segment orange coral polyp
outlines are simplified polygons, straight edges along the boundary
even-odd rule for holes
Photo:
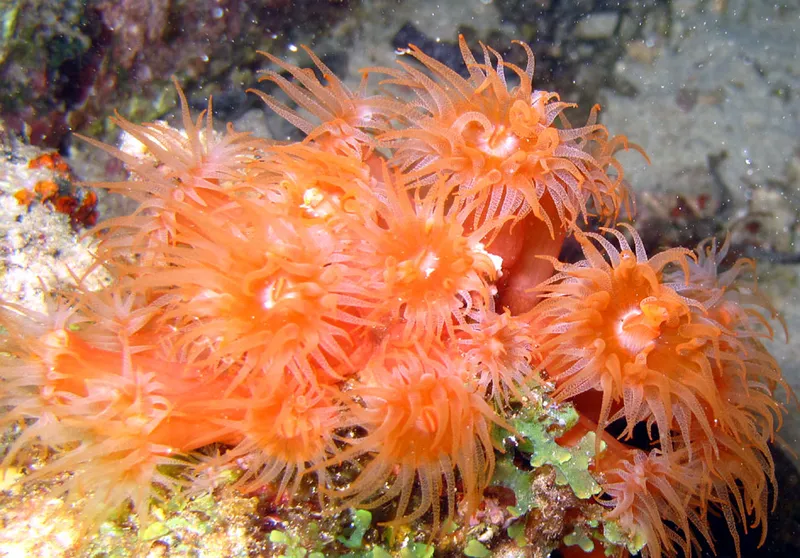
[[[618,462],[601,462],[600,467],[603,477],[603,488],[610,500],[600,502],[610,508],[606,515],[607,519],[615,520],[629,533],[638,535],[647,543],[642,554],[647,558],[659,558],[664,554],[674,557],[679,547],[685,556],[692,556],[692,549],[700,549],[694,533],[698,532],[713,550],[713,543],[706,517],[695,512],[693,498],[703,488],[703,471],[692,466],[685,451],[668,454],[653,449],[648,454],[640,450],[629,450],[619,456]]]
[[[330,362],[347,363],[345,347],[350,345],[350,330],[366,322],[359,314],[373,304],[374,297],[359,285],[363,273],[353,255],[343,251],[335,236],[336,228],[316,220],[308,221],[296,215],[284,215],[279,207],[262,200],[235,199],[240,219],[235,229],[185,209],[185,222],[177,226],[175,235],[182,245],[163,252],[170,267],[138,268],[132,287],[143,292],[156,287],[176,299],[165,316],[177,320],[171,340],[177,354],[187,354],[200,365],[224,367],[243,358],[266,373],[281,373],[288,364],[305,369],[295,372],[314,382],[325,377],[341,378]],[[304,361],[313,362],[319,373],[314,373]]]
[[[596,107],[585,127],[560,129],[551,126],[563,110],[573,105],[559,101],[558,94],[533,90],[533,54],[527,44],[519,43],[529,56],[526,69],[505,62],[497,51],[484,47],[484,64],[478,64],[461,36],[461,52],[471,76],[467,80],[413,46],[407,52],[422,64],[429,74],[401,62],[403,71],[384,68],[371,68],[367,71],[390,75],[384,82],[410,88],[416,92],[421,102],[421,110],[404,114],[412,126],[383,133],[379,140],[396,150],[394,158],[400,168],[430,180],[439,172],[459,187],[465,197],[479,203],[474,218],[478,226],[487,218],[510,215],[521,218],[531,211],[546,224],[554,237],[554,227],[564,226],[587,214],[586,200],[593,199],[597,213],[615,216],[621,206],[627,203],[627,193],[621,185],[621,170],[612,153],[618,149],[629,147],[623,137],[611,139],[603,126],[596,124]],[[520,79],[519,86],[508,89],[504,69],[511,70]],[[553,198],[556,214],[548,214],[542,208],[544,196]],[[619,175],[613,181],[604,173],[607,168],[615,168]],[[491,56],[498,60],[495,68],[491,63]],[[592,152],[603,154],[599,159]]]
[[[447,497],[447,518],[455,514],[456,470],[460,474],[468,516],[475,511],[494,468],[494,453],[489,430],[493,424],[507,425],[491,408],[468,380],[473,373],[467,361],[444,352],[435,346],[426,350],[417,345],[417,351],[389,348],[368,364],[364,384],[356,385],[351,394],[363,403],[352,402],[350,408],[357,424],[366,429],[367,434],[350,442],[351,446],[333,459],[333,463],[364,454],[373,454],[372,459],[354,481],[334,494],[343,501],[342,507],[358,506],[374,508],[399,498],[393,524],[411,522],[433,509],[433,531],[437,532],[440,525],[440,495],[443,490]],[[420,498],[413,511],[408,511],[414,486],[419,481]]]
[[[299,485],[312,466],[321,462],[336,451],[332,435],[341,422],[341,408],[333,402],[329,394],[310,385],[301,385],[292,376],[285,376],[278,381],[259,379],[247,386],[244,394],[219,402],[210,402],[210,407],[235,413],[243,411],[244,417],[219,421],[243,439],[223,456],[224,463],[232,463],[242,458],[248,459],[248,468],[236,484],[246,491],[256,490],[277,481],[276,500],[286,495],[290,498],[297,493]],[[318,467],[314,470],[319,481],[323,486],[328,484],[325,468]]]
[[[455,216],[460,207],[451,203],[450,188],[441,180],[425,189],[416,188],[405,191],[404,182],[395,183],[387,174],[386,202],[374,205],[378,220],[366,224],[359,234],[373,254],[371,268],[375,270],[371,281],[383,294],[372,315],[374,321],[404,322],[407,338],[413,331],[422,332],[428,338],[436,338],[446,329],[452,336],[454,324],[461,323],[477,308],[490,308],[492,295],[491,283],[497,274],[497,263],[479,241],[486,233],[488,226],[468,234]]]
[[[117,115],[111,121],[139,141],[145,150],[143,154],[135,155],[101,143],[91,138],[80,136],[84,140],[125,162],[141,182],[101,183],[106,187],[116,190],[124,190],[127,195],[143,201],[149,201],[144,192],[167,198],[177,193],[203,206],[214,199],[213,192],[223,190],[226,185],[243,177],[242,169],[263,155],[270,142],[252,137],[248,132],[237,132],[229,125],[225,134],[218,134],[214,131],[211,98],[207,109],[200,114],[196,121],[192,120],[185,95],[175,79],[174,84],[179,95],[182,115],[183,132],[160,122],[137,125]]]
[[[541,367],[557,382],[555,397],[561,401],[593,389],[602,391],[599,427],[624,416],[628,425],[623,433],[630,437],[634,425],[643,419],[657,424],[662,449],[667,452],[672,448],[671,433],[675,412],[681,416],[681,430],[688,428],[687,416],[697,421],[710,435],[711,429],[706,408],[715,416],[721,416],[721,402],[714,384],[712,368],[716,363],[715,347],[721,330],[705,317],[706,308],[699,302],[680,295],[663,282],[663,268],[671,264],[689,270],[689,250],[675,249],[648,259],[635,232],[629,228],[636,244],[636,254],[620,232],[614,231],[620,244],[619,250],[600,236],[577,233],[587,259],[574,265],[555,263],[559,273],[540,287],[545,299],[532,313],[546,324],[540,349],[545,356]],[[599,242],[609,257],[608,263],[591,241]],[[612,405],[620,402],[623,408],[612,416]]]
[[[316,219],[329,220],[344,212],[357,216],[362,208],[358,202],[362,199],[368,199],[376,182],[368,165],[357,159],[323,151],[308,145],[291,145],[272,148],[269,157],[251,165],[247,190],[285,207],[286,214],[290,216],[297,215],[311,221]]]
[[[133,348],[126,330],[99,336],[108,346],[119,345],[118,351],[97,348],[88,342],[94,335],[94,323],[83,323],[80,329],[64,329],[68,322],[54,319],[49,331],[42,331],[42,325],[31,322],[32,315],[11,321],[11,316],[3,315],[3,322],[20,340],[29,334],[26,344],[34,353],[27,358],[28,365],[16,371],[6,363],[0,403],[11,407],[2,422],[31,418],[38,419],[11,445],[2,466],[8,466],[22,448],[38,438],[65,450],[26,478],[30,481],[66,472],[73,473],[55,493],[67,492],[73,497],[85,494],[88,487],[93,491],[86,513],[90,522],[104,516],[104,507],[112,509],[130,498],[142,519],[147,518],[151,498],[156,498],[154,483],[176,490],[183,482],[160,472],[159,467],[166,465],[181,467],[187,462],[175,456],[193,451],[210,439],[226,442],[232,441],[221,428],[216,427],[209,412],[187,419],[184,413],[186,400],[207,393],[219,393],[219,386],[210,384],[197,371],[185,370],[180,364],[160,358],[158,349]],[[89,308],[102,309],[105,305],[92,303],[96,293],[87,293],[83,301]],[[110,315],[96,315],[95,323],[111,319]],[[117,336],[115,344],[105,338]]]
[[[683,251],[668,251],[648,259],[637,236],[631,229],[636,247],[635,257],[621,233],[615,231],[621,250],[595,234],[579,236],[587,260],[572,266],[558,263],[559,273],[542,287],[546,300],[533,311],[549,334],[560,332],[558,345],[542,343],[543,367],[555,377],[557,398],[599,388],[603,393],[598,432],[601,436],[607,423],[624,418],[622,437],[630,436],[636,424],[658,425],[659,451],[622,458],[617,468],[607,470],[604,456],[599,466],[604,475],[604,489],[611,498],[609,518],[619,520],[631,532],[643,533],[647,542],[645,556],[675,555],[676,534],[666,527],[667,520],[679,528],[682,551],[688,555],[697,544],[692,530],[699,532],[713,548],[705,518],[710,506],[721,510],[739,550],[737,524],[761,526],[763,543],[768,490],[775,487],[774,465],[768,446],[783,408],[774,398],[774,391],[785,386],[774,358],[767,353],[759,340],[772,337],[765,312],[774,312],[753,287],[736,279],[749,265],[741,260],[723,274],[716,271],[728,248],[701,242],[692,258]],[[602,245],[609,263],[590,240]],[[605,436],[612,447],[621,445]],[[579,349],[593,343],[593,350]]]
[[[263,157],[271,145],[270,141],[251,137],[249,133],[236,132],[229,123],[225,134],[218,134],[214,131],[211,113],[212,103],[210,98],[208,108],[193,123],[184,93],[175,80],[180,101],[184,128],[182,132],[161,122],[136,125],[117,115],[112,121],[142,145],[141,153],[126,152],[83,136],[79,137],[124,162],[132,174],[129,180],[121,182],[106,182],[95,184],[141,202],[134,214],[109,219],[101,224],[105,231],[100,246],[101,257],[109,262],[122,254],[134,254],[142,256],[145,262],[159,258],[162,247],[176,244],[175,224],[183,218],[183,208],[203,209],[210,215],[221,212],[217,217],[225,221],[222,209],[229,201],[229,189],[246,176],[244,170],[253,162]]]
[[[277,100],[274,96],[255,90],[248,90],[261,98],[269,108],[306,134],[304,143],[312,143],[322,151],[350,155],[360,160],[367,160],[378,145],[373,134],[391,130],[391,121],[402,109],[402,105],[382,96],[367,96],[366,89],[368,76],[364,75],[357,91],[351,91],[309,48],[302,46],[304,50],[322,75],[324,82],[319,80],[313,70],[301,68],[283,61],[266,52],[260,53],[295,79],[293,83],[272,70],[263,71],[259,81],[272,81],[311,118]]]
[[[529,385],[534,381],[533,368],[531,364],[534,341],[530,331],[530,325],[524,317],[513,317],[507,310],[501,314],[484,312],[480,322],[460,326],[458,332],[458,346],[467,359],[476,363],[477,382],[486,395],[491,397],[499,408],[506,406],[514,399],[521,401],[526,395],[530,395]]]

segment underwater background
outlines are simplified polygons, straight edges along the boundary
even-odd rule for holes
[[[107,152],[76,138],[74,132],[116,146],[121,132],[109,119],[115,112],[134,123],[162,120],[179,129],[183,123],[172,77],[181,85],[195,119],[212,97],[217,130],[227,122],[258,137],[299,142],[304,135],[245,90],[258,87],[258,72],[270,66],[262,50],[294,66],[313,67],[301,45],[307,45],[349,88],[358,88],[361,67],[391,67],[408,58],[409,44],[464,75],[459,34],[475,49],[480,42],[498,51],[508,63],[526,67],[525,51],[512,41],[529,43],[536,58],[534,88],[558,92],[562,101],[579,104],[567,113],[573,124],[585,122],[593,105],[600,104],[599,123],[642,147],[651,163],[634,151],[618,154],[635,204],[637,229],[648,252],[680,246],[692,248],[708,236],[729,237],[731,254],[756,261],[759,287],[784,319],[789,342],[777,321],[774,341],[765,342],[793,392],[800,390],[800,174],[800,3],[753,0],[498,0],[392,1],[99,0],[77,1],[0,0],[0,299],[36,311],[44,310],[54,291],[66,290],[93,264],[96,241],[85,232],[100,221],[132,212],[137,205],[90,182],[122,181],[128,175],[124,164]],[[160,502],[146,526],[122,510],[90,532],[82,524],[82,500],[65,501],[57,491],[69,473],[32,483],[19,482],[52,458],[44,445],[0,471],[0,556],[466,556],[602,556],[590,528],[571,530],[560,523],[547,532],[546,520],[569,512],[539,508],[541,529],[517,527],[500,490],[486,498],[491,502],[457,540],[440,545],[420,527],[387,535],[370,513],[340,512],[332,520],[301,501],[276,505],[267,493],[241,494],[234,479],[209,478],[205,492]],[[742,536],[741,556],[787,556],[800,550],[800,412],[796,400],[777,390],[788,411],[772,447],[779,493],[764,545],[758,548],[760,528]],[[724,518],[710,512],[717,557],[737,556]],[[25,424],[3,422],[2,455],[18,440]],[[83,282],[90,291],[109,282],[103,269]],[[565,245],[561,257],[573,261],[581,254],[578,245]],[[714,555],[706,545],[694,555]]]

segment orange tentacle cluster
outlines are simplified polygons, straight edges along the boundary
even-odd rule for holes
[[[727,251],[727,245],[718,251],[715,244],[702,243],[694,253],[678,247],[648,258],[634,229],[626,226],[635,241],[632,248],[620,231],[610,230],[618,241],[619,249],[600,235],[576,233],[587,259],[575,264],[555,264],[559,272],[539,287],[545,299],[531,312],[543,356],[540,366],[556,384],[554,398],[563,401],[592,390],[603,394],[599,410],[579,405],[581,411],[597,418],[598,442],[609,437],[603,431],[616,420],[624,423],[620,438],[630,440],[638,423],[646,424],[648,433],[657,432],[657,449],[647,454],[613,445],[611,454],[598,463],[614,510],[609,516],[640,527],[648,542],[648,556],[672,555],[677,540],[686,555],[691,553],[696,530],[713,546],[704,514],[709,507],[720,508],[738,545],[737,520],[746,527],[766,524],[768,489],[775,488],[774,467],[768,445],[780,421],[782,405],[774,399],[777,388],[788,390],[776,362],[759,341],[773,335],[766,318],[775,311],[739,275],[751,262],[740,260],[727,273],[716,272]],[[665,511],[657,522],[640,511],[658,509],[663,502]],[[661,523],[670,521],[680,533],[680,540]]]
[[[648,258],[632,226],[604,231],[611,237],[578,232],[576,222],[592,214],[613,223],[629,200],[614,153],[629,146],[623,137],[610,137],[593,112],[585,126],[572,128],[562,114],[570,105],[533,86],[534,58],[528,46],[526,69],[508,63],[486,46],[480,64],[461,38],[467,79],[411,46],[399,69],[368,68],[360,88],[352,92],[307,50],[320,74],[265,56],[291,77],[270,70],[264,75],[298,106],[258,93],[267,105],[306,134],[300,143],[275,143],[233,131],[215,132],[209,109],[193,120],[181,91],[184,132],[160,123],[135,125],[117,116],[116,123],[140,144],[138,154],[89,141],[124,161],[133,175],[127,182],[100,184],[142,203],[134,215],[112,219],[96,227],[101,240],[97,264],[111,269],[114,282],[100,292],[80,292],[43,317],[9,305],[2,306],[0,406],[7,408],[3,423],[24,419],[32,423],[13,447],[6,464],[38,438],[65,453],[35,475],[73,471],[66,492],[88,487],[113,503],[128,498],[146,515],[153,483],[176,489],[214,466],[245,466],[237,486],[250,492],[268,487],[277,498],[294,497],[309,487],[336,508],[394,506],[394,524],[411,522],[431,513],[435,532],[446,518],[478,510],[497,459],[491,433],[547,389],[542,376],[554,383],[553,397],[559,404],[596,391],[600,408],[574,403],[608,447],[593,466],[606,492],[607,520],[644,539],[650,556],[691,552],[696,531],[711,544],[705,517],[709,507],[720,508],[735,534],[736,522],[766,524],[765,493],[775,482],[768,446],[783,408],[772,396],[783,384],[779,369],[760,341],[770,335],[763,299],[740,279],[745,263],[718,274],[725,250],[704,243],[695,253],[678,247]],[[416,101],[367,95],[367,78],[375,73]],[[568,265],[556,260],[562,241],[574,230],[586,260]],[[638,424],[646,425],[656,447],[648,453],[626,446]],[[187,481],[161,472],[161,465],[187,466]],[[604,430],[624,421],[620,443]],[[219,447],[212,458],[195,454],[210,443]]]
[[[433,509],[433,531],[437,532],[440,525],[440,493],[447,494],[447,518],[452,518],[455,512],[456,472],[460,475],[466,507],[470,514],[476,510],[494,469],[494,452],[489,430],[495,424],[506,424],[486,401],[479,388],[472,380],[475,374],[474,363],[435,346],[426,350],[420,346],[413,352],[391,348],[374,358],[365,368],[361,379],[351,391],[362,403],[350,402],[353,421],[368,432],[365,436],[349,442],[351,446],[335,457],[333,463],[361,455],[373,455],[372,459],[356,480],[338,494],[344,499],[342,506],[374,508],[399,497],[394,523],[406,523],[420,517],[429,510]],[[412,512],[408,510],[414,488],[418,481],[421,496]]]

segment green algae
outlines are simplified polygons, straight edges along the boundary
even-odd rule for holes
[[[560,486],[569,486],[577,498],[584,500],[600,493],[602,489],[589,471],[589,467],[595,455],[595,433],[588,433],[573,447],[569,448],[559,445],[556,440],[576,424],[578,420],[578,413],[571,404],[556,405],[543,403],[533,403],[526,408],[510,422],[520,437],[514,436],[520,452],[527,456],[528,462],[534,471],[546,466],[552,467],[556,473],[556,484]],[[516,515],[524,514],[534,507],[535,495],[530,491],[531,473],[521,470],[507,459],[500,459],[496,467],[495,482],[513,490],[517,498],[517,504],[511,511]],[[501,435],[509,435],[508,431],[501,431]]]
[[[575,529],[570,533],[565,536],[563,541],[566,546],[577,546],[587,553],[594,551],[594,542],[590,534],[584,525],[575,525]]]
[[[310,552],[303,547],[298,537],[284,531],[274,530],[269,533],[269,541],[280,549],[281,554],[277,554],[278,558],[324,558],[325,555],[321,552],[316,551]]]
[[[372,521],[372,514],[367,510],[358,509],[353,511],[353,526],[352,531],[348,537],[339,534],[336,539],[349,549],[357,549],[362,547],[363,543],[363,538],[370,526]]]
[[[464,555],[473,558],[486,558],[491,556],[491,552],[488,548],[478,541],[474,539],[470,539],[464,549]]]
[[[589,465],[594,457],[595,437],[594,433],[588,433],[572,448],[563,447],[555,441],[576,424],[579,415],[572,405],[551,406],[547,411],[540,406],[531,409],[511,422],[515,428],[524,438],[520,443],[520,450],[530,455],[530,465],[535,469],[548,465],[556,469],[556,483],[561,486],[569,486],[578,498],[585,499],[600,493],[602,489],[589,471]]]

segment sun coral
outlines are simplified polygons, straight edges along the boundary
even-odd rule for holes
[[[60,456],[28,475],[28,481],[65,472],[73,473],[59,489],[73,497],[92,492],[87,516],[100,518],[129,499],[142,517],[149,516],[150,500],[157,497],[154,487],[180,488],[180,480],[161,472],[165,465],[184,467],[188,461],[180,457],[201,446],[208,437],[215,439],[229,438],[211,421],[212,413],[186,421],[182,408],[188,397],[197,397],[220,388],[213,383],[198,382],[198,372],[164,360],[152,346],[142,346],[136,331],[146,326],[148,317],[132,315],[125,328],[119,315],[94,315],[93,322],[117,323],[118,328],[98,332],[85,314],[63,307],[54,309],[50,316],[37,315],[6,304],[2,309],[0,319],[9,336],[0,350],[9,356],[4,364],[0,405],[12,409],[2,417],[4,425],[16,420],[32,420],[31,424],[11,447],[3,462],[6,466],[24,449],[39,438],[52,447],[61,448]],[[97,308],[113,309],[108,305],[91,303],[95,293],[86,293],[85,302]],[[115,309],[124,310],[123,303]]]
[[[740,273],[753,263],[742,259],[726,272],[717,272],[728,246],[718,251],[715,243],[703,242],[694,253],[676,248],[648,259],[637,233],[627,225],[634,242],[633,249],[620,231],[612,230],[620,249],[599,235],[576,233],[586,259],[575,264],[554,263],[560,272],[539,287],[544,299],[532,312],[532,320],[542,326],[536,337],[543,356],[540,367],[555,384],[554,398],[566,400],[593,389],[603,393],[599,411],[579,405],[579,409],[598,417],[598,446],[608,425],[619,420],[625,421],[620,437],[629,440],[638,424],[645,423],[649,434],[655,425],[659,449],[647,457],[639,453],[621,459],[612,473],[607,471],[604,489],[613,501],[628,508],[632,498],[646,498],[631,488],[627,496],[614,493],[631,482],[644,490],[663,473],[646,474],[646,462],[683,476],[697,477],[683,498],[665,492],[685,482],[656,485],[667,511],[641,524],[650,555],[673,554],[671,535],[660,526],[664,518],[680,528],[683,550],[688,556],[695,539],[686,517],[711,545],[704,516],[708,507],[718,507],[724,514],[738,549],[737,518],[746,527],[761,525],[763,539],[769,489],[776,486],[773,460],[767,446],[780,422],[783,406],[774,398],[778,389],[788,390],[775,360],[766,351],[760,341],[773,335],[765,313],[775,313],[755,288],[741,281]],[[674,517],[680,501],[686,512]],[[656,510],[655,501],[647,501],[645,508]],[[622,517],[616,507],[607,517]],[[603,247],[605,258],[593,241]],[[608,478],[620,479],[609,486]]]
[[[532,253],[556,256],[570,224],[591,211],[613,220],[629,202],[621,167],[614,157],[616,150],[630,147],[623,136],[609,138],[606,128],[596,123],[597,106],[584,127],[572,128],[561,112],[574,105],[560,101],[558,94],[533,89],[534,56],[527,44],[517,43],[526,50],[528,61],[525,69],[506,62],[497,51],[482,45],[484,63],[477,62],[462,36],[458,41],[470,77],[466,79],[412,45],[406,52],[424,66],[426,72],[400,61],[401,70],[386,68],[368,68],[365,72],[389,75],[383,83],[410,89],[419,100],[401,114],[410,122],[407,126],[380,134],[379,141],[395,150],[392,163],[426,183],[442,177],[459,189],[459,197],[472,209],[464,215],[465,224],[477,229],[497,217],[511,216],[520,221],[530,214],[527,227],[505,226],[499,241],[495,238],[502,231],[492,230],[493,249],[504,259],[504,269],[515,271],[501,294],[501,302],[517,313],[529,309],[533,302],[526,292],[551,273],[547,266],[526,256]],[[509,80],[516,80],[519,85],[509,88]],[[511,238],[515,235],[524,234],[524,240]],[[553,125],[559,116],[562,128]],[[613,178],[607,173],[610,168],[617,174]]]
[[[712,436],[704,405],[719,412],[721,404],[714,388],[712,367],[720,329],[705,317],[702,303],[679,295],[670,285],[663,282],[663,269],[671,263],[688,269],[689,250],[675,249],[648,258],[635,231],[631,229],[635,244],[635,252],[621,233],[614,231],[620,244],[619,250],[599,235],[576,233],[587,260],[574,264],[553,263],[559,272],[539,287],[545,300],[534,308],[534,320],[544,324],[539,334],[541,352],[546,355],[540,366],[558,384],[554,396],[559,400],[566,400],[592,389],[603,392],[598,425],[603,428],[618,418],[626,418],[625,436],[631,436],[634,425],[643,420],[657,424],[662,447],[667,451],[672,448],[669,433],[675,418],[683,430],[694,419]],[[624,407],[612,416],[612,404],[621,402]],[[592,244],[592,239],[602,246],[610,261]]]
[[[353,156],[362,160],[368,159],[377,145],[375,133],[388,131],[401,105],[381,95],[371,96],[367,94],[367,75],[364,75],[358,90],[353,93],[308,47],[302,47],[322,75],[324,82],[319,80],[313,70],[300,68],[285,62],[266,52],[260,53],[294,78],[294,83],[272,70],[263,71],[260,81],[272,81],[303,110],[308,113],[308,117],[282,103],[273,96],[256,89],[248,90],[259,96],[267,106],[305,134],[304,142],[310,142],[325,151]],[[315,122],[310,117],[320,122]]]
[[[275,484],[275,499],[298,494],[299,485],[310,468],[322,462],[335,452],[334,433],[341,423],[342,406],[334,402],[328,390],[301,383],[289,375],[274,383],[265,379],[256,379],[236,396],[223,400],[201,401],[194,403],[198,411],[209,408],[223,410],[229,418],[220,419],[220,423],[228,428],[233,436],[243,440],[215,461],[218,466],[234,464],[243,459],[247,460],[247,469],[235,485],[246,491],[258,490]],[[322,487],[329,485],[325,468],[317,468],[315,473]]]
[[[638,543],[647,542],[643,555],[648,558],[660,558],[661,554],[674,555],[676,547],[680,548],[685,556],[691,556],[693,550],[701,548],[694,535],[695,531],[701,533],[705,541],[714,548],[705,516],[698,513],[690,507],[693,497],[702,488],[702,471],[687,464],[686,451],[667,455],[654,448],[649,454],[639,450],[630,450],[618,462],[603,469],[604,482],[603,489],[608,499],[602,503],[611,509],[605,517],[610,520],[617,520],[624,529],[641,537]],[[633,543],[633,551],[638,550]]]
[[[584,128],[557,129],[552,124],[564,109],[574,105],[558,101],[558,94],[532,89],[534,59],[531,49],[524,43],[518,43],[527,51],[528,63],[525,69],[506,63],[498,52],[483,46],[484,63],[476,61],[464,39],[460,37],[461,51],[470,76],[466,79],[412,45],[407,52],[430,72],[430,76],[401,61],[402,70],[379,68],[366,70],[390,75],[384,82],[412,89],[420,100],[419,111],[406,114],[412,124],[404,129],[383,133],[380,140],[397,149],[393,162],[403,169],[431,178],[442,172],[468,196],[481,202],[473,215],[477,223],[495,216],[513,214],[521,218],[531,211],[554,234],[554,218],[559,223],[586,213],[586,198],[593,197],[598,210],[617,212],[626,199],[620,176],[612,181],[604,170],[612,161],[604,158],[596,159],[589,148],[592,143],[605,147],[608,134],[604,127],[595,123],[596,112]],[[510,70],[519,81],[516,87],[508,89],[505,70]],[[611,143],[625,145],[623,140],[617,139]],[[492,63],[491,56],[496,58],[496,66]]]
[[[102,230],[110,231],[103,234],[100,249],[108,260],[122,254],[152,256],[147,251],[166,244],[174,244],[174,228],[182,206],[201,208],[211,213],[226,201],[225,190],[233,183],[244,178],[244,171],[249,163],[260,158],[270,142],[252,137],[249,133],[235,132],[230,124],[223,135],[214,130],[212,114],[213,101],[209,97],[208,108],[193,121],[184,92],[175,80],[175,86],[180,99],[183,130],[176,129],[163,122],[148,123],[141,125],[134,124],[118,115],[111,120],[128,135],[127,149],[119,149],[83,136],[79,137],[124,162],[132,175],[132,179],[120,182],[105,182],[94,185],[122,194],[141,203],[132,215],[108,219],[101,224]]]
[[[247,362],[240,375],[254,370],[280,379],[286,366],[297,376],[315,382],[318,374],[309,370],[311,366],[332,377],[339,378],[341,373],[334,371],[332,361],[347,363],[346,349],[351,344],[347,328],[364,322],[357,313],[358,306],[368,306],[372,297],[358,284],[363,276],[350,253],[341,249],[340,240],[325,226],[290,219],[255,201],[238,200],[239,218],[236,226],[220,226],[200,212],[183,212],[186,223],[177,225],[175,237],[180,245],[162,250],[166,267],[139,268],[129,288],[144,291],[153,288],[158,296],[173,296],[168,315],[173,316],[173,346],[190,358],[222,370],[226,363]]]
[[[366,222],[359,232],[374,263],[369,285],[380,294],[381,302],[371,319],[384,323],[404,323],[405,338],[421,333],[429,339],[438,338],[445,330],[451,338],[456,334],[453,326],[477,319],[482,311],[492,308],[495,291],[492,286],[500,263],[486,251],[480,241],[487,227],[468,233],[454,214],[459,209],[452,204],[451,187],[441,180],[424,190],[418,187],[409,188],[405,178],[387,176],[382,195],[374,209],[377,218]]]
[[[534,498],[559,505],[550,537],[591,527],[596,539],[658,558],[714,545],[705,516],[713,509],[723,514],[738,545],[738,528],[765,528],[775,473],[769,446],[784,410],[774,395],[788,386],[762,342],[771,337],[772,309],[748,278],[750,262],[743,260],[720,272],[728,245],[705,242],[694,251],[677,247],[649,257],[631,224],[586,234],[577,227],[591,216],[611,226],[628,208],[628,190],[614,153],[632,146],[597,123],[597,107],[583,127],[571,128],[557,94],[533,89],[534,60],[529,46],[524,70],[485,46],[480,64],[461,38],[467,79],[410,45],[399,69],[367,68],[360,88],[352,91],[306,48],[315,69],[303,69],[266,55],[284,73],[268,70],[264,77],[288,97],[287,105],[265,92],[257,95],[306,135],[300,143],[274,142],[213,128],[211,105],[194,120],[179,87],[184,132],[162,123],[135,125],[117,116],[114,122],[138,143],[138,152],[94,144],[122,160],[132,174],[129,181],[99,184],[141,203],[134,215],[110,219],[95,229],[101,241],[96,264],[110,269],[112,284],[92,293],[79,285],[43,316],[8,304],[0,304],[0,400],[4,424],[26,423],[2,463],[24,462],[25,451],[38,445],[58,450],[27,479],[70,472],[61,492],[93,495],[95,510],[131,499],[140,518],[166,493],[209,486],[202,478],[218,468],[243,468],[234,488],[271,497],[278,514],[284,502],[303,500],[331,511],[356,506],[373,509],[383,525],[428,522],[434,534],[494,515],[531,526]],[[569,265],[555,259],[566,235],[574,234],[586,259]],[[484,503],[503,489],[513,492],[508,507]],[[382,94],[368,94],[368,76],[385,75]],[[578,477],[585,488],[566,493]],[[647,452],[636,447],[645,431]]]
[[[426,350],[419,347],[416,351],[389,349],[366,366],[363,382],[355,386],[350,394],[360,399],[364,404],[352,403],[351,408],[355,423],[366,430],[366,435],[350,442],[350,447],[335,457],[334,463],[363,454],[375,454],[357,478],[339,493],[344,506],[374,508],[399,497],[394,519],[390,524],[406,523],[422,516],[429,509],[433,509],[433,533],[437,532],[441,524],[440,495],[443,491],[447,499],[447,518],[454,517],[458,474],[469,515],[477,509],[483,490],[491,478],[494,467],[494,451],[490,435],[492,425],[505,423],[487,403],[478,389],[468,381],[473,373],[470,361],[453,355],[437,347]],[[409,504],[417,481],[421,498],[409,512]]]
[[[494,401],[498,407],[508,406],[512,401],[519,401],[529,394],[529,387],[534,377],[532,362],[534,341],[528,320],[523,317],[513,317],[507,309],[501,314],[485,312],[479,321],[461,326],[458,335],[458,347],[465,355],[467,359],[477,364],[478,384]]]

